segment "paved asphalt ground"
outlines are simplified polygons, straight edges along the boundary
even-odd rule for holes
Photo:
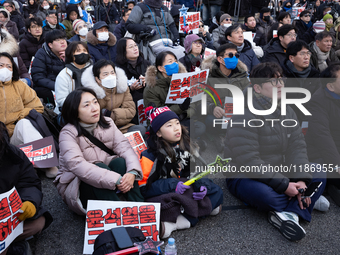
[[[202,220],[194,227],[186,230],[176,231],[172,233],[171,237],[175,238],[179,255],[205,254],[209,255],[222,254],[340,254],[340,208],[326,195],[331,203],[330,209],[327,213],[313,212],[311,223],[301,222],[302,227],[306,230],[306,237],[298,243],[287,241],[277,230],[267,222],[267,214],[251,208],[229,210],[225,210],[216,216],[211,216]],[[41,175],[44,197],[44,204],[54,217],[54,221],[49,228],[42,233],[38,238],[29,241],[34,255],[64,255],[73,254],[78,255],[82,254],[84,237],[85,218],[72,213],[63,202],[51,180],[47,179]],[[243,204],[229,193],[223,178],[216,177],[215,182],[221,186],[224,192],[224,207],[241,205]],[[203,155],[207,162],[214,162],[217,152],[212,145]],[[162,251],[167,243],[166,239]]]

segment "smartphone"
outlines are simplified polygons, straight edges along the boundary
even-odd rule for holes
[[[115,228],[111,229],[111,231],[119,248],[122,249],[128,248],[133,246],[133,244],[130,237],[125,228],[126,227],[117,227],[119,228]]]
[[[314,182],[310,184],[305,191],[303,195],[305,197],[312,197],[315,193],[316,192],[317,192],[319,188],[322,184],[322,182]]]

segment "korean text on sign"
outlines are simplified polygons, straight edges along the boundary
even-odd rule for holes
[[[179,33],[184,33],[185,29],[185,26],[188,26],[189,28],[188,32],[191,32],[191,30],[193,34],[198,34],[199,32],[199,26],[200,16],[200,12],[187,12],[187,14],[186,16],[182,16],[182,13],[180,13],[179,26]],[[185,25],[184,23],[185,21]]]
[[[130,144],[136,153],[139,159],[142,152],[147,149],[146,144],[140,132],[141,131],[135,131],[133,132],[129,132],[124,134],[124,135],[128,140]]]
[[[98,235],[106,230],[113,229],[111,228],[126,226],[139,228],[143,232],[145,237],[149,237],[157,241],[159,233],[160,203],[123,202],[107,201],[97,201],[89,200],[88,205],[86,218],[85,235],[83,254],[92,254],[94,241]]]

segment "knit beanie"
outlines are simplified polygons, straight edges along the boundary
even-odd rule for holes
[[[322,21],[317,21],[313,24],[313,28],[316,33],[319,33],[325,30],[326,27],[324,22]]]
[[[202,38],[195,34],[189,34],[191,35],[187,35],[184,41],[184,45],[185,51],[188,55],[191,52],[192,48],[192,43],[196,41],[201,41],[202,43],[202,51],[204,51],[204,46],[203,48],[204,40]],[[204,52],[199,53],[201,54]]]
[[[325,23],[327,19],[332,19],[333,21],[333,18],[331,14],[327,14],[325,15],[324,15],[323,20]]]
[[[146,115],[150,121],[151,128],[152,128],[155,133],[167,122],[170,120],[174,119],[178,119],[179,121],[179,118],[176,113],[175,113],[168,108],[167,106],[158,108],[153,108],[152,106],[148,106],[145,111]]]
[[[76,30],[78,26],[81,22],[85,22],[84,21],[80,19],[75,19],[77,20],[74,20],[72,24],[73,30],[73,31],[77,31]]]
[[[220,18],[220,23],[226,19],[228,18],[231,19],[231,16],[228,14],[223,14]]]

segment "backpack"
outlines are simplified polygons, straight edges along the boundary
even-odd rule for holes
[[[105,231],[96,237],[94,245],[94,251],[92,255],[104,255],[121,250],[118,246],[114,237],[111,230],[106,230],[108,231]],[[133,243],[140,242],[144,241],[146,239],[143,233],[140,229],[133,227],[125,227],[125,228]],[[135,253],[131,253],[131,255],[138,255],[139,253],[137,252]],[[146,253],[146,255],[151,254],[153,253]]]

